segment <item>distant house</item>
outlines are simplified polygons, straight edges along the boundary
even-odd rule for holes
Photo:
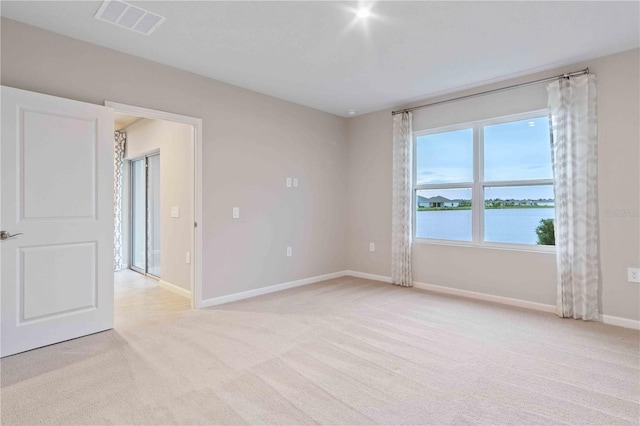
[[[537,201],[537,205],[540,206],[548,207],[549,206],[555,206],[555,200],[551,199],[542,199]]]
[[[485,207],[497,208],[508,207],[517,207],[521,206],[536,207],[552,207],[555,205],[555,201],[552,199],[540,199],[536,200],[528,199],[497,199],[491,199],[485,200]]]
[[[419,208],[431,208],[454,207],[459,207],[459,200],[451,200],[444,197],[438,196],[433,197],[429,198],[418,196],[418,200],[417,202]]]
[[[516,200],[514,204],[514,205],[519,206],[536,206],[543,207],[554,206],[554,200],[550,199],[543,199],[535,200],[528,199],[524,200]]]

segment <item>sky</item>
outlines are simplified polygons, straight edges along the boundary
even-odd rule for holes
[[[485,182],[528,179],[552,179],[551,161],[550,134],[548,119],[545,115],[539,118],[503,123],[484,127],[484,166]],[[457,183],[473,181],[473,129],[465,129],[417,137],[416,157],[417,171],[417,184]],[[533,186],[531,187],[498,187],[487,190],[486,198],[499,198],[528,199],[553,198],[553,186]],[[422,196],[431,196],[440,195],[447,198],[456,198],[471,199],[471,190],[435,190],[426,192],[420,191]]]

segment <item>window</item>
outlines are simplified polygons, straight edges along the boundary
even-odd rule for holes
[[[130,231],[131,235],[130,265],[131,269],[144,274],[148,274],[161,278],[160,261],[161,254],[160,225],[160,153],[155,153],[131,161],[130,177],[131,185],[130,193],[131,213]]]
[[[415,239],[462,242],[480,245],[504,245],[553,246],[554,191],[551,163],[550,129],[546,110],[527,114],[414,133],[414,190],[415,196],[414,235]]]

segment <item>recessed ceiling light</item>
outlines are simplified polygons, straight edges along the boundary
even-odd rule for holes
[[[352,109],[350,109],[349,111],[348,109],[348,114],[351,115],[355,115],[356,111]]]
[[[121,0],[105,0],[94,16],[96,19],[116,25],[143,34],[148,35],[155,31],[166,18],[149,11],[133,5]]]
[[[535,126],[535,122],[534,121],[530,121],[528,124],[529,127],[533,127]]]
[[[362,7],[360,8],[359,8],[356,14],[357,17],[360,18],[367,18],[369,15],[370,17],[370,11],[368,8]]]

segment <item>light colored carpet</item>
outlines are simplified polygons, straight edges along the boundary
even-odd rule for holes
[[[640,333],[602,324],[560,319],[553,315],[430,293],[352,277],[345,277],[199,311],[170,309],[142,318],[118,311],[117,329],[2,359],[2,423],[7,424],[372,424],[509,424],[513,425],[536,424],[639,424],[640,411]],[[135,299],[135,291],[126,290],[119,295]],[[160,288],[142,288],[141,293],[152,291],[163,292]],[[165,292],[162,299],[179,297]],[[130,300],[120,306],[136,304]]]

